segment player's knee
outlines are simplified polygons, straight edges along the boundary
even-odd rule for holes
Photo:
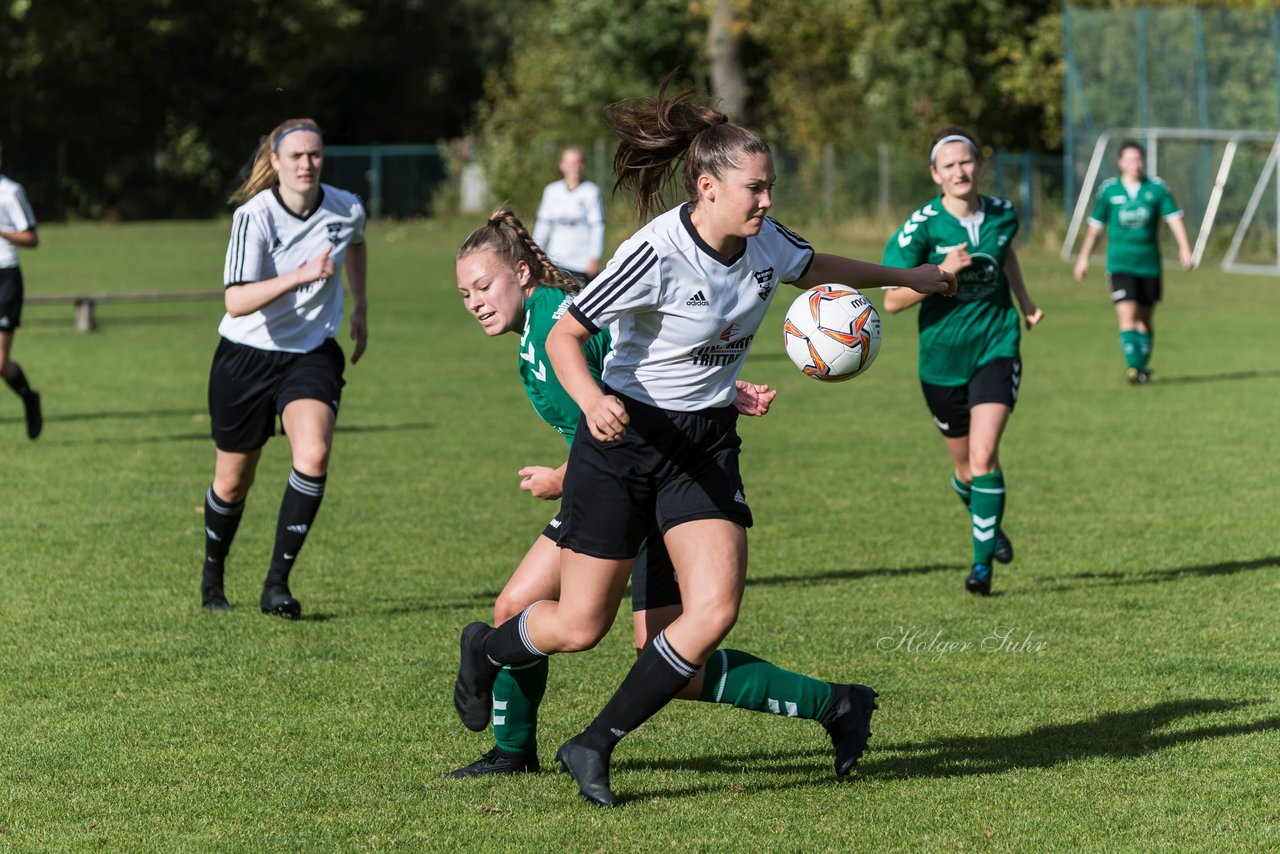
[[[254,473],[243,473],[217,476],[213,482],[213,490],[218,499],[227,503],[234,504],[244,501],[254,481]]]
[[[608,632],[608,625],[590,624],[578,625],[570,627],[561,634],[561,652],[578,652],[590,650],[596,646]]]
[[[703,635],[706,642],[713,644],[726,637],[735,624],[739,613],[739,602],[732,598],[722,598],[704,603],[696,609],[687,607],[687,612],[693,619],[693,624],[699,628],[699,634]]]
[[[500,625],[519,615],[528,604],[521,598],[511,594],[504,590],[498,597],[494,606],[494,626]]]
[[[330,450],[329,446],[322,442],[302,442],[293,448],[293,467],[301,473],[311,476],[318,476],[326,474]]]
[[[973,478],[993,473],[998,467],[998,462],[996,454],[993,450],[977,449],[970,454],[970,484]]]

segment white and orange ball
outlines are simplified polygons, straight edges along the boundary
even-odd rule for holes
[[[784,324],[784,344],[789,357],[803,373],[821,381],[834,382],[849,380],[863,373],[875,360],[881,344],[881,320],[875,308],[857,289],[841,284],[824,284],[808,290],[797,297],[788,310]]]

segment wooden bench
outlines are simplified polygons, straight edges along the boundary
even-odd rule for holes
[[[224,289],[216,290],[82,294],[60,295],[45,295],[41,294],[27,295],[24,299],[24,304],[57,304],[70,303],[74,305],[76,331],[83,333],[92,332],[96,327],[94,314],[97,304],[108,302],[128,302],[132,303],[149,302],[184,301],[224,299]]]

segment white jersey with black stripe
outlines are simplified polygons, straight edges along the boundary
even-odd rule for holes
[[[687,203],[660,215],[622,244],[603,272],[575,297],[570,312],[592,332],[613,324],[613,349],[606,361],[602,379],[610,387],[632,398],[672,411],[689,411],[729,405],[736,399],[735,379],[780,282],[791,283],[805,276],[815,253],[806,241],[768,217],[757,236],[747,238],[736,256],[725,257],[705,243],[694,228]]]
[[[24,232],[36,226],[36,220],[22,186],[18,183],[0,174],[0,231],[13,232]],[[0,268],[13,268],[19,266],[17,248],[7,240],[0,239]]]
[[[218,332],[228,340],[265,350],[291,352],[310,352],[338,333],[343,316],[343,264],[347,247],[364,243],[365,210],[357,195],[322,183],[320,204],[307,218],[300,217],[285,206],[276,187],[260,192],[235,211],[224,270],[224,286],[229,287],[270,279],[299,268],[331,246],[330,257],[335,263],[336,275],[294,289],[255,312],[238,317],[224,316]]]

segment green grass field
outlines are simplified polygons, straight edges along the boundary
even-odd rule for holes
[[[222,308],[216,302],[101,306],[98,333],[76,335],[69,306],[29,306],[13,353],[45,396],[46,434],[33,444],[23,436],[18,400],[0,389],[0,444],[6,498],[0,528],[0,849],[20,851],[568,850],[1257,851],[1280,847],[1277,597],[1280,593],[1275,426],[1280,402],[1280,285],[1273,279],[1169,272],[1150,387],[1128,387],[1100,270],[1083,286],[1049,253],[1026,250],[1022,266],[1048,318],[1023,341],[1024,391],[1002,448],[1017,563],[996,569],[997,595],[979,600],[962,591],[970,551],[967,518],[948,486],[949,461],[914,381],[915,314],[886,318],[884,350],[866,377],[829,387],[800,376],[781,352],[780,316],[791,296],[782,293],[743,373],[782,390],[770,416],[744,424],[744,474],[757,520],[743,614],[727,644],[826,679],[867,682],[881,693],[871,746],[855,776],[837,783],[820,726],[691,702],[673,704],[620,746],[613,779],[625,807],[608,813],[585,806],[563,774],[458,783],[442,777],[491,745],[458,724],[450,700],[460,626],[491,615],[492,598],[553,511],[516,489],[521,465],[562,461],[564,443],[536,419],[516,380],[516,339],[486,340],[454,294],[451,251],[468,226],[433,222],[371,227],[370,350],[348,379],[325,504],[293,578],[307,618],[295,624],[260,616],[256,604],[289,462],[284,440],[269,443],[227,571],[232,614],[198,609],[202,496],[213,471],[204,388]],[[42,227],[42,248],[24,255],[28,293],[217,287],[227,223]],[[596,651],[554,660],[541,729],[542,758],[591,720],[633,659],[627,612]],[[811,233],[821,248],[878,258],[879,247]]]

